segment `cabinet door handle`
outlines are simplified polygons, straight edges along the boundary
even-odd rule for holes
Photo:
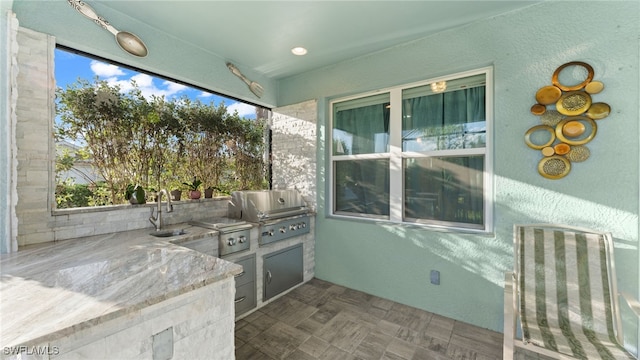
[[[272,279],[272,275],[270,271],[268,269],[267,274],[267,284],[270,284]]]
[[[236,304],[241,302],[245,300],[246,298],[246,296],[244,296],[240,298],[235,300],[235,302]]]
[[[243,270],[242,272],[234,276],[236,278],[240,277],[245,275],[245,273]]]

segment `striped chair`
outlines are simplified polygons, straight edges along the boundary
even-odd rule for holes
[[[550,357],[560,359],[635,359],[632,355],[621,346],[623,337],[619,311],[611,234],[567,226],[537,225],[514,225],[514,272],[505,274],[505,323],[504,360],[513,359],[515,347],[523,348]],[[522,340],[515,341],[517,320],[521,326]],[[637,304],[630,302],[632,309],[636,311]]]

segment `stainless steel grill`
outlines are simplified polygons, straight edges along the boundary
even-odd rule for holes
[[[309,214],[311,210],[297,190],[290,190],[237,191],[232,193],[228,208],[228,216],[233,219],[237,219],[260,224],[259,241],[261,245],[308,233],[310,229],[309,222]]]
[[[304,214],[308,214],[311,210],[297,190],[261,190],[259,191],[236,191],[232,193],[228,208],[228,217],[256,223],[276,219]]]

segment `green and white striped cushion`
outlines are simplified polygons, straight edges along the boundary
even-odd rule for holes
[[[605,239],[604,235],[525,226],[517,229],[519,238],[518,258],[519,264],[519,295],[523,341],[580,359],[635,359],[616,342],[614,330]]]

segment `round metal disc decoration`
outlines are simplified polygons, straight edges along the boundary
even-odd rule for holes
[[[592,99],[588,93],[581,91],[572,91],[564,94],[556,103],[556,107],[557,111],[564,115],[571,116],[581,115],[589,109],[592,103]]]
[[[598,81],[592,81],[585,86],[585,91],[590,94],[595,94],[599,93],[604,89],[604,85],[602,82]]]
[[[565,143],[559,143],[554,146],[554,152],[559,155],[564,155],[570,152],[571,148],[571,146]]]
[[[600,102],[596,103],[592,103],[591,107],[589,108],[585,114],[588,117],[595,120],[598,120],[606,118],[610,113],[610,106],[605,103]]]
[[[564,115],[560,114],[557,110],[547,110],[541,117],[540,121],[541,119],[542,124],[554,127],[564,118]]]
[[[590,151],[587,146],[581,145],[579,146],[575,146],[571,147],[570,151],[567,153],[565,157],[572,162],[582,162],[588,159],[590,155]]]
[[[541,104],[534,104],[531,108],[531,113],[538,116],[543,115],[546,111],[546,106],[545,106]]]
[[[557,87],[563,91],[572,91],[579,90],[583,88],[593,79],[594,75],[594,71],[592,67],[588,64],[583,62],[576,61],[572,62],[566,63],[557,68],[552,77],[552,84]],[[569,85],[561,84],[558,79],[560,74],[562,70],[570,66],[579,66],[584,67],[587,71],[587,76],[584,81],[576,85]]]
[[[608,117],[611,112],[611,108],[607,103],[594,101],[592,97],[606,89],[603,83],[594,79],[594,70],[589,64],[579,61],[572,61],[559,66],[554,72],[551,78],[551,85],[544,86],[538,89],[535,94],[535,102],[530,109],[531,114],[536,115],[540,120],[541,125],[531,127],[525,134],[525,144],[532,149],[537,150],[542,157],[538,164],[538,171],[541,176],[550,179],[561,179],[569,173],[573,162],[584,162],[590,157],[590,149],[583,145],[594,139],[597,133],[597,126],[596,121]]]
[[[570,172],[571,168],[571,163],[565,157],[557,155],[553,155],[555,156],[546,157],[541,160],[538,165],[538,172],[544,177],[550,179],[559,179],[564,177]]]
[[[552,86],[547,86],[543,87],[537,91],[535,98],[538,103],[544,105],[549,105],[554,103],[558,101],[562,94],[562,91],[558,87],[550,85]]]
[[[536,150],[540,150],[551,145],[555,140],[557,135],[555,131],[552,127],[544,125],[538,125],[529,129],[525,134],[525,143],[531,148]],[[546,143],[542,144],[534,144],[531,139],[532,134],[538,131],[544,131],[542,130],[549,132],[550,138]]]
[[[559,123],[556,127],[555,131],[556,137],[559,141],[571,145],[582,145],[587,143],[591,141],[595,136],[597,132],[597,126],[594,120],[587,117],[574,117],[570,118],[566,118]],[[586,121],[591,127],[591,131],[586,137],[579,139],[570,139],[565,136],[563,129],[566,123],[573,121]]]

